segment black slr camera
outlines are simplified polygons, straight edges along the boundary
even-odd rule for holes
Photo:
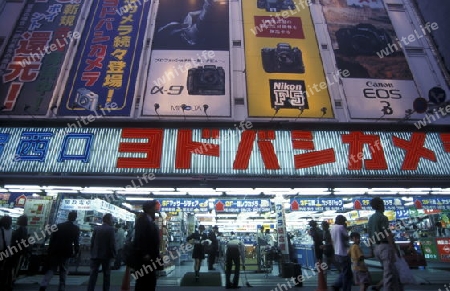
[[[188,94],[191,95],[225,95],[225,70],[221,67],[217,67],[214,65],[206,65],[193,68],[188,70],[187,86]]]
[[[359,24],[350,28],[342,28],[336,31],[335,35],[339,46],[339,51],[349,56],[362,55],[373,55],[389,46],[392,42],[391,38],[388,34],[386,30],[377,28],[371,24]]]
[[[257,8],[261,9],[265,9],[268,12],[279,12],[282,10],[294,10],[295,8],[295,3],[291,0],[257,0]]]
[[[262,62],[264,70],[268,73],[304,73],[305,70],[302,58],[302,54],[301,50],[296,47],[292,48],[289,43],[278,43],[276,48],[263,48],[261,51]]]

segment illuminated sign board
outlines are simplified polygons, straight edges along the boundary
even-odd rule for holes
[[[358,177],[383,176],[404,176],[445,177],[450,175],[450,133],[334,131],[272,130],[242,130],[210,129],[113,128],[12,128],[0,128],[0,173],[83,173],[118,174],[154,173],[156,177],[167,174],[190,175],[264,176],[281,177],[354,176]]]

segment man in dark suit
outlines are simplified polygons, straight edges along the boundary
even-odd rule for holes
[[[214,265],[216,257],[216,255],[218,251],[218,242],[217,238],[216,233],[218,233],[218,227],[216,226],[214,226],[210,232],[208,234],[208,239],[211,240],[211,245],[209,249],[208,256],[208,270],[215,270]]]
[[[103,224],[95,228],[91,240],[91,247],[90,276],[87,291],[94,291],[100,266],[102,266],[103,274],[103,291],[110,291],[110,285],[111,261],[115,256],[116,254],[115,239],[115,231],[113,226],[113,219],[111,214],[109,212],[103,216]]]
[[[136,280],[135,291],[155,291],[157,278],[156,271],[163,268],[163,263],[161,260],[159,253],[160,243],[159,230],[155,220],[157,201],[154,200],[143,203],[143,213],[139,216],[136,222],[135,231],[135,236],[134,240],[139,260],[138,265],[140,269],[135,272],[137,278]]]
[[[80,232],[79,227],[73,224],[77,217],[77,211],[73,211],[68,214],[68,221],[57,225],[57,230],[51,234],[48,251],[50,263],[49,269],[41,282],[39,291],[45,291],[48,284],[59,266],[59,284],[58,291],[64,291],[68,268],[68,262],[70,258],[76,256],[79,252],[79,238]]]

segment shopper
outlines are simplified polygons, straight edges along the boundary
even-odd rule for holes
[[[335,219],[335,224],[330,232],[333,243],[335,254],[335,262],[338,267],[339,271],[339,275],[338,277],[332,286],[335,291],[340,289],[342,287],[343,291],[350,291],[352,286],[352,277],[351,262],[350,257],[348,253],[349,249],[349,239],[348,232],[346,228],[346,218],[342,215],[338,215]]]
[[[333,243],[331,238],[330,227],[329,223],[326,221],[322,221],[321,226],[322,226],[323,236],[323,245],[322,245],[324,261],[325,262],[327,266],[325,269],[327,271],[331,269],[331,265],[335,265],[334,256],[334,250]]]
[[[136,279],[135,291],[156,291],[157,275],[157,270],[163,268],[163,262],[161,262],[159,253],[160,243],[159,229],[156,223],[155,224],[157,203],[156,199],[143,203],[143,214],[139,216],[136,222],[134,242],[138,253],[139,253],[137,265],[142,267],[141,273],[144,274]]]
[[[398,272],[395,266],[397,248],[396,248],[393,236],[389,226],[388,218],[384,214],[384,201],[379,197],[375,197],[370,202],[371,207],[376,211],[369,219],[368,224],[369,243],[370,241],[375,257],[380,261],[383,268],[383,281],[384,291],[403,291],[403,286],[400,281]]]
[[[208,254],[208,270],[215,270],[214,265],[218,251],[218,240],[217,238],[218,228],[217,226],[213,226],[212,231],[211,230],[208,234],[208,238],[211,242]]]
[[[314,247],[314,252],[316,261],[318,261],[322,262],[323,252],[323,247],[322,249],[323,241],[323,233],[321,229],[318,226],[317,222],[313,220],[312,219],[309,223],[310,228],[308,232],[308,233],[311,237],[313,241]]]
[[[226,289],[235,289],[239,288],[238,283],[239,285],[240,261],[241,258],[244,272],[245,270],[245,247],[241,240],[240,240],[235,236],[234,232],[231,232],[231,237],[227,244],[226,251],[226,259],[225,263],[226,269],[225,275],[226,281]],[[234,263],[234,273],[233,280],[231,283],[231,271]]]
[[[27,241],[28,237],[28,231],[27,227],[28,223],[28,217],[25,214],[17,218],[17,229],[13,231],[11,243],[12,249],[14,245],[18,251],[11,256],[12,276],[12,282],[13,284],[17,277],[23,262],[30,250],[29,244],[23,244],[24,241]]]
[[[103,216],[103,224],[95,228],[92,235],[90,250],[91,254],[90,267],[90,274],[87,291],[94,291],[97,280],[99,268],[102,267],[103,277],[103,291],[110,291],[111,260],[115,257],[116,253],[115,238],[115,233],[113,225],[113,219],[112,214],[108,213]]]
[[[116,228],[115,237],[116,255],[113,269],[116,270],[120,269],[122,262],[123,258],[122,257],[122,251],[126,238],[126,233],[124,227],[123,227],[119,224],[117,224]]]
[[[11,257],[15,253],[11,247],[13,231],[12,230],[12,217],[5,215],[0,220],[0,251],[7,254],[7,257],[2,255],[2,259],[0,262],[0,284],[1,288],[5,288],[6,291],[12,290],[12,267],[13,261]]]
[[[77,217],[77,211],[71,211],[68,215],[68,221],[57,225],[57,231],[53,232],[50,238],[48,251],[49,261],[49,269],[46,273],[40,285],[40,291],[45,291],[51,279],[59,267],[59,284],[58,291],[64,291],[68,269],[69,258],[77,256],[79,252],[79,240],[80,230],[78,226],[74,224]]]
[[[275,245],[275,240],[274,236],[270,233],[270,229],[266,229],[265,232],[265,239],[268,245],[271,245],[269,246],[274,247]]]
[[[196,281],[199,281],[200,273],[200,269],[202,261],[205,257],[204,248],[205,240],[207,240],[207,235],[205,232],[205,228],[203,225],[199,225],[198,230],[193,233],[189,236],[187,237],[187,241],[193,244],[194,246],[193,250],[192,257],[195,261],[194,266],[195,277]]]
[[[356,232],[352,232],[350,235],[350,239],[355,243],[350,247],[350,255],[352,263],[352,268],[354,279],[355,284],[360,286],[360,291],[366,291],[368,287],[371,283],[371,277],[367,266],[363,260],[370,257],[365,257],[360,247],[360,234]]]

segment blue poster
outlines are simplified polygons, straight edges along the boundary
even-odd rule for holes
[[[143,45],[150,5],[151,1],[137,1],[132,5],[126,0],[107,0],[103,1],[94,1],[81,38],[79,41],[79,45],[60,104],[58,115],[66,116],[93,115],[105,117],[112,116],[130,116],[136,89],[136,84]]]

